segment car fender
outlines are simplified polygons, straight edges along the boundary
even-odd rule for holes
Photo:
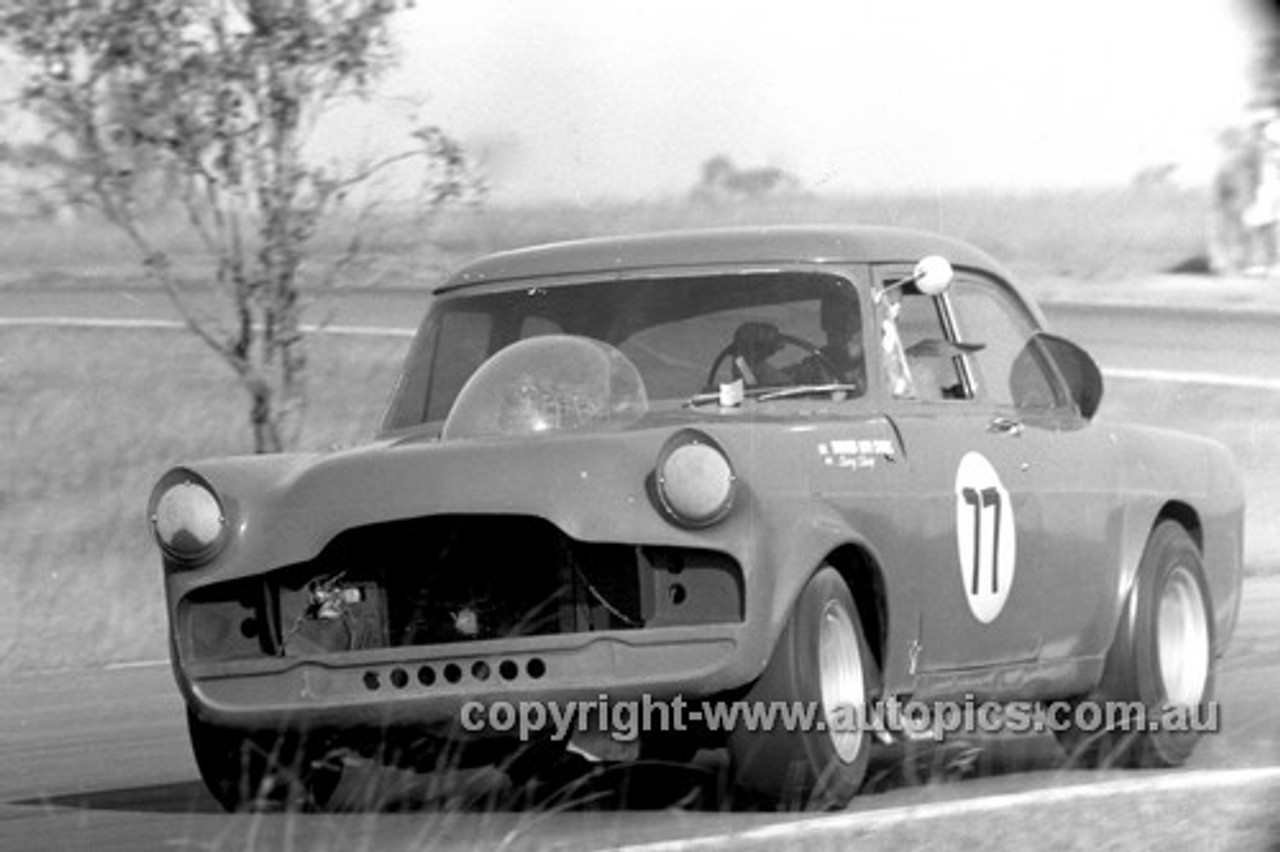
[[[1125,496],[1116,593],[1117,615],[1111,635],[1119,628],[1122,618],[1133,616],[1129,601],[1137,581],[1138,568],[1151,533],[1159,521],[1170,516],[1188,527],[1202,554],[1215,624],[1215,654],[1224,652],[1238,616],[1243,559],[1243,488],[1238,467],[1228,449],[1213,441],[1145,427],[1118,429],[1124,461],[1119,488]]]
[[[314,453],[284,453],[265,455],[248,455],[209,459],[183,464],[171,469],[157,481],[157,488],[188,471],[207,482],[212,487],[224,513],[227,525],[233,530],[228,546],[231,552],[241,545],[243,529],[251,512],[251,508],[271,499],[270,495],[279,493],[319,456]]]
[[[883,564],[873,543],[830,506],[820,500],[806,501],[792,510],[786,535],[771,538],[764,556],[775,568],[772,594],[768,597],[768,609],[763,613],[762,628],[766,633],[766,656],[759,663],[762,671],[793,611],[802,591],[813,575],[841,549],[852,547],[865,553],[876,571]],[[883,629],[887,625],[888,613],[881,613]],[[861,590],[851,589],[856,601]],[[881,637],[867,637],[876,644]]]

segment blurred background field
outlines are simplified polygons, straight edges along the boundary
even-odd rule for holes
[[[939,194],[824,196],[796,193],[717,203],[677,198],[662,201],[457,207],[438,210],[427,217],[386,209],[360,218],[337,216],[317,238],[315,255],[308,267],[313,285],[323,277],[328,261],[340,255],[357,233],[361,236],[363,256],[336,282],[348,286],[426,286],[459,264],[482,254],[529,245],[587,237],[694,228],[768,224],[865,223],[940,231],[975,243],[1025,277],[1062,276],[1092,282],[1204,264],[1209,203],[1206,190],[1182,189],[1166,184],[1091,191],[959,192]],[[90,219],[62,224],[24,220],[5,221],[0,229],[0,287],[65,287],[143,285],[132,249],[117,232]],[[167,249],[199,270],[200,248],[182,222],[176,219],[171,227],[160,229]]]

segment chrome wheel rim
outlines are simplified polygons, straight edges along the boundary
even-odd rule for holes
[[[848,764],[856,759],[863,745],[862,717],[866,699],[862,659],[852,619],[844,606],[837,601],[828,601],[822,612],[819,640],[819,664],[823,709],[828,732],[835,750],[841,760]]]
[[[1160,674],[1167,702],[1174,706],[1197,707],[1203,699],[1209,668],[1210,648],[1208,619],[1200,587],[1190,569],[1178,564],[1171,572],[1163,588],[1158,610],[1157,639]]]

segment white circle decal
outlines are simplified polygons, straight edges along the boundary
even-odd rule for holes
[[[1012,501],[996,470],[982,454],[972,451],[965,454],[958,467],[955,482],[957,546],[966,597],[973,615],[983,623],[991,623],[1002,611],[1014,579],[1016,563],[1016,529]]]

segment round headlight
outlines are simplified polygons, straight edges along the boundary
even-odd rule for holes
[[[681,433],[668,442],[659,456],[655,474],[657,494],[661,508],[670,519],[681,525],[689,527],[706,527],[723,519],[732,507],[736,481],[733,469],[723,450],[710,438],[702,433],[690,431]]]
[[[177,481],[163,491],[155,502],[151,514],[151,522],[157,542],[166,553],[178,559],[192,561],[210,555],[221,542],[226,523],[224,513],[218,499],[208,486],[193,480]]]

